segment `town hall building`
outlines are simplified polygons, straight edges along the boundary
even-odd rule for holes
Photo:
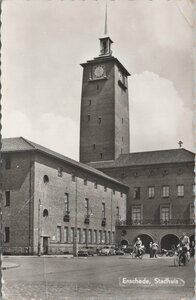
[[[147,250],[151,241],[157,241],[160,247],[168,249],[177,244],[181,235],[185,231],[193,241],[195,224],[194,208],[195,190],[195,154],[182,148],[167,150],[130,153],[129,107],[128,90],[128,78],[130,74],[117,58],[113,56],[111,48],[113,41],[107,35],[100,39],[100,53],[98,57],[81,64],[83,70],[80,129],[80,163],[24,138],[13,138],[3,139],[2,154],[2,177],[4,241],[3,249],[4,253],[32,254],[73,253],[77,256],[77,250],[83,246],[129,246],[134,244],[136,238],[140,236]]]

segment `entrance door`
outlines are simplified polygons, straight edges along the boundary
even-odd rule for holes
[[[43,254],[48,254],[48,237],[43,237]]]

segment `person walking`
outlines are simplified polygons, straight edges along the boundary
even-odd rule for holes
[[[154,257],[153,256],[152,246],[153,242],[150,242],[149,247],[150,254],[150,258]]]
[[[152,245],[152,257],[153,257],[157,258],[158,244],[155,242],[153,242]]]

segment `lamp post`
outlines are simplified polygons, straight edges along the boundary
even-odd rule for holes
[[[75,177],[76,184],[75,185],[75,228],[74,232],[73,247],[73,254],[76,258],[77,257],[78,249],[77,233],[77,209],[78,211],[77,204],[77,199],[78,201],[77,196],[77,177]]]

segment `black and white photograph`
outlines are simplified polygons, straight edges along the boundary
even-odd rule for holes
[[[83,299],[96,300],[131,299],[187,300],[195,298],[195,193],[196,111],[194,79],[195,0],[1,0],[1,57],[0,152],[0,300],[70,300]]]

